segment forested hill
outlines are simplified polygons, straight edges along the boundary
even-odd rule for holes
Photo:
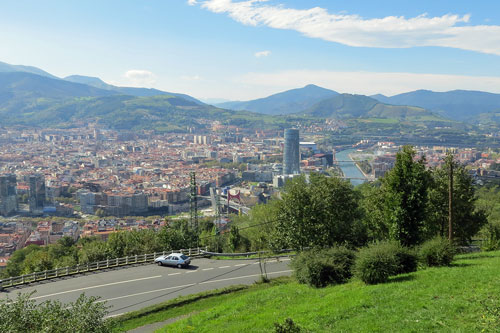
[[[23,72],[0,72],[0,124],[5,125],[22,125],[52,127],[70,127],[79,126],[98,121],[101,124],[113,129],[154,129],[158,131],[186,131],[187,127],[195,127],[200,126],[200,120],[218,120],[226,124],[246,127],[265,128],[272,127],[283,121],[271,117],[243,111],[229,111],[201,103],[195,99],[185,98],[183,94],[169,95],[164,93],[153,96],[141,97],[129,95],[125,95],[114,90],[102,89],[84,84]]]
[[[315,117],[336,118],[340,119],[361,118],[385,118],[409,121],[414,120],[443,120],[438,115],[419,107],[390,105],[382,103],[370,97],[362,95],[341,94],[321,101],[305,111],[304,113]]]

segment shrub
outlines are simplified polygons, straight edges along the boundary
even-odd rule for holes
[[[481,230],[479,234],[480,237],[486,241],[481,244],[481,250],[486,251],[497,251],[500,247],[500,223],[496,222],[490,222],[484,226]]]
[[[356,262],[356,275],[364,282],[368,284],[374,284],[386,282],[390,276],[396,274],[396,273],[400,267],[396,253],[394,243],[386,242],[382,242],[378,243],[374,243],[360,250]]]
[[[394,243],[395,245],[395,254],[398,267],[397,268],[395,274],[402,274],[414,272],[417,270],[418,264],[418,257],[415,252],[411,249],[400,245],[398,243]]]
[[[452,244],[448,240],[441,237],[436,237],[424,243],[420,248],[419,255],[420,259],[425,265],[430,266],[446,266],[450,265],[453,260],[455,254],[455,250]]]
[[[107,307],[104,303],[99,303],[97,297],[87,297],[82,294],[75,302],[64,304],[58,301],[51,300],[39,303],[32,299],[33,292],[25,294],[18,294],[18,298],[11,300],[0,300],[0,332],[72,332],[76,333],[95,332],[105,333],[106,332],[112,332],[115,325],[115,321],[103,319],[108,314]]]
[[[337,247],[329,249],[316,251],[311,250],[300,253],[292,262],[292,266],[294,269],[294,274],[298,282],[319,288],[332,284],[339,284],[347,282],[352,275],[352,268],[355,259],[354,252],[344,247]]]
[[[298,333],[302,332],[302,331],[301,327],[296,324],[291,318],[286,318],[283,324],[277,323],[279,322],[274,323],[275,328],[274,332],[277,333]]]

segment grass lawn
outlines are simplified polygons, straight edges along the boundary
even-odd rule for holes
[[[431,268],[393,278],[388,283],[371,286],[364,285],[361,281],[355,280],[347,284],[320,289],[316,289],[293,282],[264,285],[259,285],[231,294],[212,298],[210,304],[194,308],[175,308],[176,312],[183,314],[194,312],[192,316],[164,327],[160,332],[272,332],[275,322],[282,322],[289,317],[306,330],[313,332],[479,332],[483,330],[487,332],[500,332],[500,252],[460,255],[452,267],[440,268]]]
[[[392,124],[395,124],[399,122],[399,120],[394,118],[367,118],[365,119],[359,119],[360,122],[371,123]]]

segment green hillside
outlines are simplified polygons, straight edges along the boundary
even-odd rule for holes
[[[249,101],[241,102],[228,102],[217,104],[220,107],[235,110],[245,110],[264,114],[275,115],[287,115],[296,113],[305,110],[321,100],[338,95],[337,92],[314,85],[311,84],[301,88],[294,89],[271,95],[267,97]]]
[[[127,320],[122,327],[128,329],[149,323],[178,317],[178,321],[164,327],[160,332],[273,332],[275,322],[283,323],[286,318],[290,318],[307,332],[497,332],[500,325],[500,299],[497,294],[500,283],[500,252],[463,255],[450,267],[426,269],[392,278],[388,283],[373,285],[364,285],[361,281],[355,280],[347,284],[317,289],[288,280],[279,280],[270,284],[260,284],[232,294],[219,295],[192,303],[179,301],[179,306],[168,306],[164,312],[150,312],[147,316],[126,315]]]
[[[48,127],[73,127],[97,121],[101,124],[114,129],[153,129],[161,132],[176,131],[186,131],[187,127],[200,127],[200,120],[218,120],[225,124],[245,127],[264,128],[276,128],[286,126],[287,120],[269,116],[265,116],[243,111],[230,111],[206,105],[201,105],[174,96],[164,95],[149,97],[137,97],[121,95],[116,96],[92,97],[83,97],[60,101],[49,101],[39,100],[21,107],[14,117],[11,110],[7,111],[0,109],[0,121],[5,125],[14,125],[18,124]]]
[[[480,114],[494,111],[499,109],[500,105],[500,94],[489,93],[480,91],[475,91],[457,90],[445,92],[435,92],[427,90],[419,90],[388,97],[379,94],[372,96],[381,102],[397,105],[412,105],[421,107],[430,110],[450,119],[459,121],[470,120],[475,121]]]
[[[429,121],[434,120],[439,121],[443,121],[444,119],[420,107],[391,105],[382,103],[370,97],[362,95],[341,94],[322,101],[314,105],[305,111],[305,114],[317,117],[342,119],[363,118],[372,118],[395,119],[401,121]]]

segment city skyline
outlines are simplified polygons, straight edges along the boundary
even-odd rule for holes
[[[0,62],[36,66],[62,78],[73,74],[97,76],[109,83],[122,86],[142,86],[189,94],[201,99],[218,98],[241,100],[257,98],[311,83],[341,92],[367,94],[381,93],[391,95],[418,89],[441,91],[460,89],[500,92],[500,33],[499,4],[482,2],[473,4],[463,1],[420,2],[416,4],[403,4],[393,1],[376,2],[356,1],[349,4],[332,3],[328,1],[237,1],[221,0],[199,1],[195,0],[107,2],[68,3],[61,1],[37,2],[26,0],[0,4],[0,43],[10,46],[0,50]]]

